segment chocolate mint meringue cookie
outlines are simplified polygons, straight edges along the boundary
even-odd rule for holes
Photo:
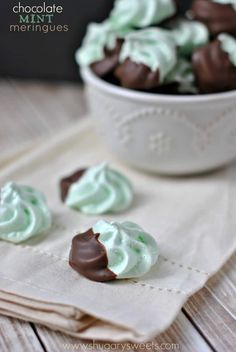
[[[113,28],[142,28],[161,23],[165,20],[172,17],[176,14],[177,10],[177,0],[116,0],[114,6],[113,10],[111,11],[110,18]]]
[[[83,169],[78,171],[71,176],[64,178],[61,182],[61,197],[67,206],[73,209],[78,210],[86,214],[96,215],[97,214],[111,213],[120,212],[128,208],[131,204],[133,197],[133,189],[128,179],[120,173],[109,167],[107,163],[103,163],[97,166],[85,170]]]
[[[119,80],[123,87],[137,89],[151,89],[156,87],[162,83],[167,75],[174,67],[177,61],[176,45],[174,40],[171,35],[167,30],[155,28],[148,28],[148,29],[133,31],[126,36],[120,52],[119,60],[120,64],[115,71],[115,75]]]
[[[197,48],[202,46],[208,43],[209,39],[209,33],[207,27],[202,23],[198,21],[191,21],[184,19],[177,19],[168,23],[167,26],[171,31],[171,33],[177,45],[179,53],[185,56],[191,55],[193,51]]]
[[[116,66],[118,64],[119,54],[124,36],[131,30],[126,28],[122,28],[117,30],[113,29],[110,22],[107,20],[102,23],[92,23],[88,25],[87,32],[82,44],[81,48],[78,49],[76,53],[76,60],[78,64],[82,67],[87,66],[91,66],[92,70],[99,76],[102,77],[106,75],[112,71]]]
[[[44,196],[40,191],[28,186],[19,185],[13,182],[8,182],[0,191],[0,239],[15,243],[19,243],[44,232],[50,228],[51,224],[51,215],[46,203],[46,200]]]
[[[236,39],[227,34],[220,34],[216,40],[203,47],[199,49],[194,53],[192,61],[193,63],[193,68],[196,78],[197,84],[201,93],[209,93],[226,91],[236,89],[236,59],[235,55],[236,51]]]
[[[195,0],[192,5],[192,12],[195,19],[204,23],[208,27],[210,34],[214,36],[220,33],[225,32],[236,36],[236,4],[235,0]]]
[[[158,257],[158,249],[157,244],[153,237],[147,233],[140,227],[134,223],[130,222],[117,223],[100,220],[90,229],[84,233],[76,235],[73,239],[70,254],[69,262],[72,268],[73,268],[82,275],[92,280],[101,282],[110,281],[116,279],[136,278],[145,275],[157,261]]]

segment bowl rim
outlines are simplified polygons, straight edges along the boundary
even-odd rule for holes
[[[164,102],[175,103],[191,103],[218,102],[222,100],[231,99],[236,98],[236,90],[225,92],[211,94],[197,95],[171,95],[154,93],[142,92],[129,89],[122,87],[116,86],[112,84],[107,82],[99,77],[92,71],[90,67],[82,67],[80,71],[81,76],[85,83],[89,82],[100,90],[102,90],[110,94],[118,95],[121,97],[139,101],[143,101],[153,103],[160,101]]]

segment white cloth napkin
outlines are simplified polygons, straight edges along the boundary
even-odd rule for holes
[[[236,248],[236,165],[220,171],[200,177],[176,178],[166,178],[139,172],[120,163],[108,153],[94,132],[90,120],[86,120],[41,147],[19,159],[1,171],[0,180],[1,185],[10,180],[36,187],[44,192],[53,213],[53,227],[47,235],[37,237],[19,245],[0,241],[0,313],[36,322],[81,338],[101,339],[115,341],[147,341],[163,331],[172,323],[187,298],[202,287],[211,275],[219,269]],[[112,166],[127,175],[133,183],[135,191],[135,199],[131,208],[122,214],[102,217],[106,219],[119,221],[128,220],[136,222],[157,239],[161,254],[158,262],[147,275],[139,279],[119,280],[108,283],[96,283],[82,277],[68,266],[68,257],[72,237],[79,232],[91,227],[100,217],[87,216],[69,209],[59,201],[59,179],[81,167],[94,165],[105,160],[110,161]]]

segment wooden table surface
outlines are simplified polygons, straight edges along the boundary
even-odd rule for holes
[[[55,84],[6,80],[0,80],[0,159],[14,151],[18,151],[23,147],[27,147],[31,141],[39,142],[41,138],[49,138],[57,131],[70,125],[86,112],[86,108],[81,88],[77,85],[65,83]],[[222,352],[231,352],[236,351],[236,323],[235,318],[236,308],[235,297],[236,274],[234,270],[236,259],[234,255],[214,277],[210,279],[204,288],[188,300],[172,326],[164,333],[155,339],[155,350],[164,351],[201,352],[217,351]],[[6,317],[0,315],[0,352],[36,352],[47,351],[58,352],[68,350],[86,351],[90,349],[82,344],[85,342],[51,330],[41,326]],[[107,345],[94,345],[92,351],[109,351]],[[132,350],[141,351],[141,348]],[[120,350],[119,345],[116,350]]]

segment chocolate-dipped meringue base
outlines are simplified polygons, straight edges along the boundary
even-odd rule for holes
[[[87,168],[83,168],[83,169],[78,170],[71,175],[62,179],[61,178],[60,185],[60,193],[62,202],[64,202],[66,198],[71,185],[79,180],[84,173],[85,173],[86,169]]]
[[[227,53],[222,50],[220,40],[216,40],[204,46],[195,51],[192,59],[193,69],[196,79],[197,85],[201,93],[210,93],[226,91],[236,89],[236,68],[231,62]]]
[[[236,36],[236,12],[232,5],[228,4],[222,4],[218,3],[208,0],[195,0],[192,5],[192,12],[195,19],[204,23],[208,27],[210,34],[214,36],[220,33],[225,32]]]
[[[103,60],[92,63],[90,66],[94,73],[100,77],[104,77],[110,73],[115,69],[119,62],[119,56],[123,41],[124,40],[118,39],[115,47],[112,51],[106,48],[104,50],[105,57]]]
[[[69,262],[71,267],[82,275],[91,280],[100,282],[104,282],[108,281],[115,280],[116,276],[112,271],[108,269],[108,259],[105,247],[98,241],[99,234],[95,234],[92,229],[90,229],[84,233],[75,236],[72,241],[72,245],[70,253]]]
[[[154,88],[158,86],[160,82],[160,78],[159,69],[153,72],[150,68],[143,64],[139,64],[134,62],[127,58],[123,63],[118,66],[115,71],[114,74],[118,79],[123,87],[131,89],[137,89],[148,90]]]

